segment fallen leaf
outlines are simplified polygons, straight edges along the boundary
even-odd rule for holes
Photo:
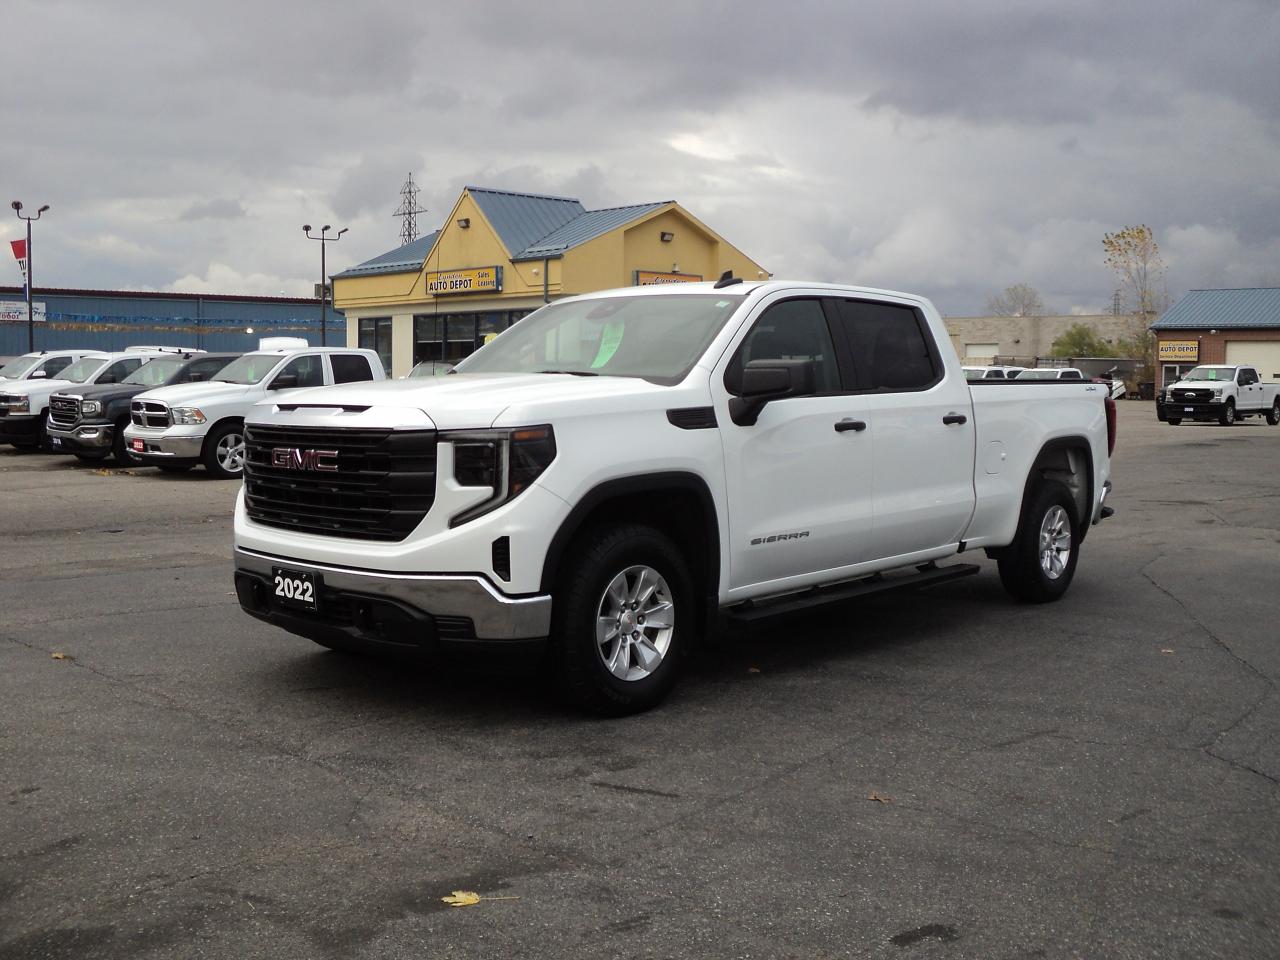
[[[871,801],[888,804],[892,802],[892,798],[874,793],[872,793],[866,798]]]
[[[474,892],[457,890],[440,899],[452,907],[464,907],[474,905],[482,901],[515,900],[521,899],[516,896],[492,897],[482,897]]]
[[[107,469],[97,469],[93,471],[96,475],[109,477],[114,475],[112,471]]]
[[[72,660],[75,658],[70,655],[60,652],[53,652],[50,657],[55,660]]]
[[[1173,654],[1175,651],[1171,648],[1162,648],[1160,652],[1163,654]]]

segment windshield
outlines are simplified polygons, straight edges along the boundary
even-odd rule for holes
[[[123,384],[150,386],[159,386],[168,382],[187,362],[180,359],[155,359],[145,363],[122,381]]]
[[[68,366],[58,373],[51,379],[65,380],[75,382],[84,382],[101,369],[107,361],[105,357],[85,357]]]
[[[666,294],[658,295],[624,295],[547,305],[524,319],[457,365],[457,373],[563,373],[631,377],[668,385],[679,382],[695,364],[718,331],[744,299],[743,295]]]
[[[19,357],[12,360],[6,365],[0,368],[0,378],[19,379],[43,359],[40,355],[33,357]]]
[[[1189,381],[1229,381],[1233,379],[1235,371],[1233,367],[1213,367],[1204,366],[1194,368],[1182,378]]]
[[[214,381],[249,385],[258,383],[273,370],[282,359],[282,354],[274,353],[251,353],[238,358],[220,370]]]
[[[1059,371],[1055,369],[1033,369],[1031,370],[1023,370],[1017,374],[1016,379],[1021,380],[1054,380],[1058,379]]]

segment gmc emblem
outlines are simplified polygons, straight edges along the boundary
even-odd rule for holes
[[[337,458],[338,450],[321,450],[294,448],[272,448],[272,466],[276,468],[330,472],[338,472]]]

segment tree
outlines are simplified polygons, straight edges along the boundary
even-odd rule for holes
[[[1117,356],[1115,347],[1104,340],[1085,324],[1076,322],[1052,343],[1051,354],[1056,357],[1112,357]]]
[[[1002,292],[988,298],[987,307],[989,314],[993,316],[1016,317],[1040,317],[1046,312],[1038,290],[1025,283],[1020,283],[1005,288]]]
[[[1170,304],[1165,284],[1165,266],[1152,230],[1147,225],[1125,226],[1119,231],[1103,234],[1104,262],[1117,276],[1122,310],[1130,315],[1129,334],[1126,343],[1134,357],[1142,362],[1138,379],[1153,379],[1155,370],[1157,349],[1155,337],[1148,328]]]

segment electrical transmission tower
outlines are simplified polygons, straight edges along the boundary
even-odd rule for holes
[[[407,180],[400,190],[401,203],[393,215],[402,218],[402,225],[400,233],[403,246],[417,239],[418,235],[417,224],[417,214],[427,212],[418,206],[419,189],[415,184],[410,173]]]

